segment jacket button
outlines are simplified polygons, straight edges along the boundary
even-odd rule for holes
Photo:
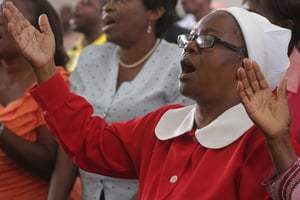
[[[178,178],[176,175],[173,175],[170,179],[170,183],[174,183],[177,182]]]

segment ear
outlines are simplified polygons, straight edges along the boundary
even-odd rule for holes
[[[280,20],[278,23],[279,26],[292,30],[294,29],[294,21],[291,19],[282,19],[284,20]]]
[[[150,12],[149,15],[149,20],[151,21],[155,21],[159,19],[165,12],[165,11],[164,7],[160,6],[154,9],[149,11]]]

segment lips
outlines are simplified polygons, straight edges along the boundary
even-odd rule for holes
[[[76,14],[78,13],[74,14],[73,18],[72,19],[72,23],[77,24],[78,24],[78,23],[80,20],[80,14]]]
[[[184,59],[181,60],[181,66],[182,74],[187,74],[195,72],[195,68],[193,64],[188,60],[184,58]]]
[[[102,19],[104,26],[107,26],[112,24],[115,23],[115,20],[107,15],[103,16],[103,19]]]

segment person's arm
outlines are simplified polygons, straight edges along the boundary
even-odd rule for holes
[[[296,162],[297,156],[292,146],[290,139],[290,122],[291,122],[288,102],[286,96],[286,80],[283,79],[277,89],[277,96],[274,95],[269,87],[267,82],[257,63],[244,59],[244,68],[239,68],[238,73],[238,79],[239,79],[237,88],[241,101],[245,108],[249,116],[253,121],[262,131],[266,140],[266,144],[271,156],[275,170],[275,177],[285,174],[290,170],[293,165],[298,165],[298,169],[300,163]],[[282,191],[277,191],[284,188],[275,187],[270,191],[272,196],[284,192]],[[300,183],[300,176],[295,176],[288,182]],[[300,192],[300,187],[295,187],[297,184],[294,185],[296,190],[291,190],[290,193]],[[291,193],[287,196],[293,196]],[[297,169],[297,167],[293,169]]]
[[[299,200],[300,198],[300,162],[299,158],[286,169],[282,174],[278,175],[277,176],[273,174],[267,179],[263,182],[263,185],[269,193],[270,193],[273,200]]]
[[[59,148],[57,156],[57,158],[54,170],[52,175],[49,189],[48,200],[65,200],[69,197],[75,182],[76,178],[78,175],[78,168],[67,156],[63,150],[63,149]]]
[[[49,180],[51,176],[55,161],[56,157],[57,149],[57,144],[50,133],[45,124],[37,128],[37,138],[36,142],[32,142],[24,139],[20,137],[6,128],[4,128],[3,132],[0,136],[0,147],[5,153],[22,167],[34,174],[44,179]]]
[[[275,166],[276,173],[280,174],[292,164],[296,159],[296,155],[291,144],[289,130],[291,120],[290,115],[288,102],[286,96],[286,80],[283,79],[277,89],[277,96],[274,95],[269,87],[267,82],[257,63],[244,59],[244,68],[240,68],[238,72],[239,77],[238,90],[241,100],[249,116],[253,121],[262,131],[265,137],[266,143]]]
[[[140,154],[139,148],[142,148],[142,142],[136,142],[145,138],[144,134],[135,134],[143,130],[145,125],[153,127],[157,120],[158,116],[154,120],[138,126],[141,129],[137,129],[137,125],[138,121],[136,120],[120,123],[108,124],[104,119],[99,116],[95,116],[92,105],[84,98],[71,92],[65,83],[60,74],[57,73],[54,63],[54,51],[55,47],[54,38],[46,15],[41,15],[39,21],[41,32],[31,25],[28,21],[13,4],[12,2],[6,1],[3,13],[4,20],[8,20],[8,30],[9,34],[13,39],[14,45],[16,45],[26,60],[30,62],[37,78],[39,85],[30,89],[29,93],[34,99],[43,111],[44,117],[51,133],[74,163],[79,167],[87,171],[95,173],[100,173],[107,176],[115,176],[121,178],[137,179],[137,173],[135,164],[139,164]],[[148,135],[151,139],[146,142],[152,142],[154,138],[152,134]],[[131,134],[135,136],[135,140],[129,139]],[[128,133],[126,130],[135,130]]]

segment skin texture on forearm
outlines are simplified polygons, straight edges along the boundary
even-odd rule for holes
[[[58,151],[56,163],[53,172],[50,183],[48,198],[48,200],[66,200],[69,196],[72,190],[75,181],[78,175],[78,168],[67,156],[64,151],[60,148],[59,147]]]
[[[37,141],[33,142],[26,140],[20,137],[6,128],[5,128],[3,133],[0,137],[0,146],[3,151],[23,168],[29,171],[33,174],[38,176],[46,180],[50,179],[54,166],[56,155],[57,148],[57,144],[50,133],[45,125],[37,128]]]
[[[266,138],[266,144],[270,153],[275,168],[275,172],[277,175],[280,174],[286,170],[297,158],[297,157],[293,148],[291,144],[289,134],[289,130],[285,130],[278,134],[279,135],[275,138]]]
[[[38,67],[34,68],[34,71],[37,78],[37,82],[38,84],[42,84],[42,83],[47,81],[48,80],[56,73],[57,73],[56,67],[54,63],[55,62],[48,64],[44,66],[37,68]]]

